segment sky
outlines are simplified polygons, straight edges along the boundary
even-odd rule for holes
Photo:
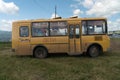
[[[12,29],[12,22],[17,20],[21,20],[38,19],[49,19],[54,17],[55,15],[55,6],[57,6],[57,16],[60,16],[64,18],[68,18],[72,16],[79,16],[79,18],[96,17],[106,17],[107,19],[108,25],[108,29],[109,31],[120,30],[120,0],[0,0],[0,30],[9,31],[13,30]]]

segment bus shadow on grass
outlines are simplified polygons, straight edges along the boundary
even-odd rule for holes
[[[87,54],[73,55],[69,55],[66,53],[53,53],[49,54],[46,58],[68,58],[72,57],[79,58],[93,58],[87,55]],[[94,58],[103,57],[107,57],[116,55],[112,52],[106,52],[104,53],[99,55],[98,57],[94,57]],[[22,55],[24,56],[20,55],[13,55],[13,57],[20,58],[36,58],[34,57],[32,56],[34,55]]]
[[[60,54],[62,53],[58,53],[48,54],[50,55],[46,58],[60,58],[67,57],[65,58],[69,57],[82,58],[94,58],[103,57],[107,57],[115,54],[108,52],[104,52],[106,53],[103,53],[96,57],[90,57],[89,55],[82,53],[84,54],[74,55],[69,55],[66,53],[64,53]]]
[[[59,53],[51,53],[53,54],[49,54],[48,58],[56,58],[69,57],[84,57],[86,56],[82,54],[78,55],[69,55],[66,53],[61,53],[63,54]]]
[[[65,57],[63,58],[67,57],[65,58],[74,57],[78,58],[83,57],[88,57],[88,56],[83,54],[77,55],[69,55],[66,53],[53,53],[49,54],[46,58],[61,58]],[[11,57],[22,58],[36,58],[32,55],[14,55]]]

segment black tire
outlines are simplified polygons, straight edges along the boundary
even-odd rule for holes
[[[48,53],[46,49],[42,47],[37,47],[34,52],[33,56],[37,58],[46,58]]]
[[[99,47],[94,45],[92,46],[88,49],[88,55],[91,57],[98,57],[99,56],[101,52]]]

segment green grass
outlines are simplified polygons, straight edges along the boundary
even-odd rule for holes
[[[67,79],[72,80],[120,80],[120,54],[118,53],[106,53],[106,54],[96,58],[92,58],[81,56],[82,57],[66,56],[52,56],[46,59],[36,59],[29,56],[27,57],[20,57],[12,55],[1,55],[0,58],[0,80],[69,80]]]
[[[4,50],[10,48],[11,48],[11,42],[0,42],[0,50]]]
[[[23,56],[25,57],[16,56],[7,49],[4,49],[2,53],[0,55],[0,80],[120,80],[120,51],[118,52],[114,51],[106,53],[105,54],[100,56],[96,58],[91,58],[84,56],[76,56],[58,55],[52,55],[48,58],[44,59],[37,59],[30,56]],[[7,54],[4,53],[6,52]]]

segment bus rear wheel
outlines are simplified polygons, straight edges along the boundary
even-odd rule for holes
[[[101,52],[99,47],[94,45],[92,46],[88,49],[88,55],[91,57],[98,57],[100,55],[100,51]]]
[[[33,56],[37,58],[46,58],[48,53],[47,54],[47,50],[45,48],[41,47],[37,47],[34,52]]]

